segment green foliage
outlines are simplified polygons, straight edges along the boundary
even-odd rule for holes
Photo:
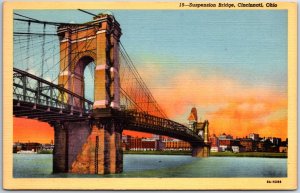
[[[211,151],[210,156],[221,157],[233,156],[234,157],[261,157],[278,158],[287,158],[287,154],[286,153],[282,153],[266,152],[241,152],[237,153],[229,152],[212,152]]]
[[[191,155],[191,152],[189,151],[137,151],[127,150],[123,152],[126,154],[145,154],[160,155]]]
[[[53,150],[42,150],[38,151],[38,154],[52,154],[53,152]]]
[[[287,158],[287,154],[286,153],[282,153],[264,152],[243,152],[235,153],[228,151],[224,152],[212,152],[211,151],[210,156],[215,157],[258,157],[277,158]],[[191,152],[189,151],[140,151],[142,150],[138,151],[126,150],[128,151],[124,151],[124,154],[139,154],[158,155],[191,155]]]

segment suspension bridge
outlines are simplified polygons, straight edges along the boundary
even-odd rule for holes
[[[85,23],[67,23],[48,21],[43,21],[14,12],[14,32],[13,36],[14,52],[13,85],[13,113],[15,117],[22,117],[47,122],[54,127],[55,148],[53,155],[53,172],[91,173],[95,174],[118,173],[122,172],[123,166],[123,156],[121,144],[123,130],[129,130],[145,132],[172,137],[189,142],[192,147],[192,155],[198,157],[206,157],[209,153],[209,146],[207,135],[202,136],[184,125],[171,120],[167,116],[153,96],[138,72],[120,40],[122,33],[120,25],[111,14],[101,14],[97,15],[83,10],[78,10],[93,16],[93,20]],[[203,130],[208,130],[208,120],[200,124]]]

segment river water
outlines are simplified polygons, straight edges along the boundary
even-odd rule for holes
[[[44,177],[48,178],[57,177],[85,177],[89,178],[98,177],[185,177],[189,178],[196,177],[287,177],[287,159],[283,158],[266,158],[244,157],[220,157],[198,158],[182,155],[149,155],[127,154],[124,155],[124,168],[123,173],[119,174],[101,175],[89,175],[67,174],[52,174],[52,154],[13,154],[13,173],[15,178],[40,178]]]

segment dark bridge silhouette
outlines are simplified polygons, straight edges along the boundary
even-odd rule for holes
[[[122,33],[120,26],[113,16],[105,14],[95,15],[93,21],[82,24],[71,24],[40,21],[31,18],[21,19],[15,19],[15,21],[28,23],[27,32],[14,32],[14,46],[26,47],[27,60],[30,56],[30,41],[38,37],[42,38],[41,50],[35,52],[41,55],[42,59],[41,63],[42,69],[41,77],[29,73],[29,62],[22,60],[22,64],[27,63],[27,70],[22,70],[18,68],[13,68],[13,112],[14,116],[47,122],[55,128],[55,145],[53,161],[53,172],[95,173],[100,174],[121,172],[123,167],[123,158],[121,144],[121,134],[124,129],[145,132],[172,137],[189,142],[192,146],[192,156],[203,157],[208,156],[209,148],[207,137],[208,121],[203,122],[199,128],[192,130],[184,125],[168,119],[139,75],[126,51],[119,40]],[[45,25],[55,26],[57,33],[60,59],[57,63],[60,69],[56,84],[43,78],[46,73],[44,72],[46,49],[45,51],[46,37],[56,34],[46,34]],[[84,97],[85,84],[84,79],[84,70],[91,63],[95,63],[94,80],[94,103]],[[30,31],[30,23],[43,24],[43,33],[35,33]],[[195,132],[200,129],[207,133],[203,136]],[[37,58],[35,53],[33,57]]]
[[[94,114],[93,116],[92,102],[64,88],[21,70],[14,68],[13,107],[13,112],[16,117],[25,117],[51,123],[57,121],[72,121],[76,122],[82,120],[88,120],[95,118],[114,117],[124,124],[127,130],[131,130],[145,132],[172,137],[193,143],[203,143],[203,138],[192,131],[184,125],[171,120],[131,110],[120,110],[108,109],[94,110]],[[63,102],[63,96],[68,95],[70,99],[69,102]],[[36,81],[33,87],[28,84],[29,79]],[[70,102],[70,101],[76,101],[73,99],[79,99],[77,104]]]

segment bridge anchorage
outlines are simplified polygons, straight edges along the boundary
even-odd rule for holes
[[[13,110],[14,116],[35,119],[50,123],[54,128],[55,147],[53,154],[53,173],[65,172],[87,174],[99,174],[120,173],[123,169],[122,130],[133,130],[167,136],[190,142],[192,149],[192,156],[199,157],[209,157],[208,126],[208,120],[198,124],[194,110],[190,119],[190,127],[178,123],[168,119],[155,100],[135,69],[120,41],[122,33],[119,24],[112,15],[100,14],[94,17],[92,21],[81,24],[60,24],[57,29],[57,34],[59,38],[59,66],[58,85],[31,74],[25,71],[14,68],[14,89]],[[94,81],[94,103],[84,98],[84,70],[91,61],[95,64]],[[38,20],[30,20],[31,23],[44,23]],[[132,73],[135,78],[128,78],[128,73]]]

